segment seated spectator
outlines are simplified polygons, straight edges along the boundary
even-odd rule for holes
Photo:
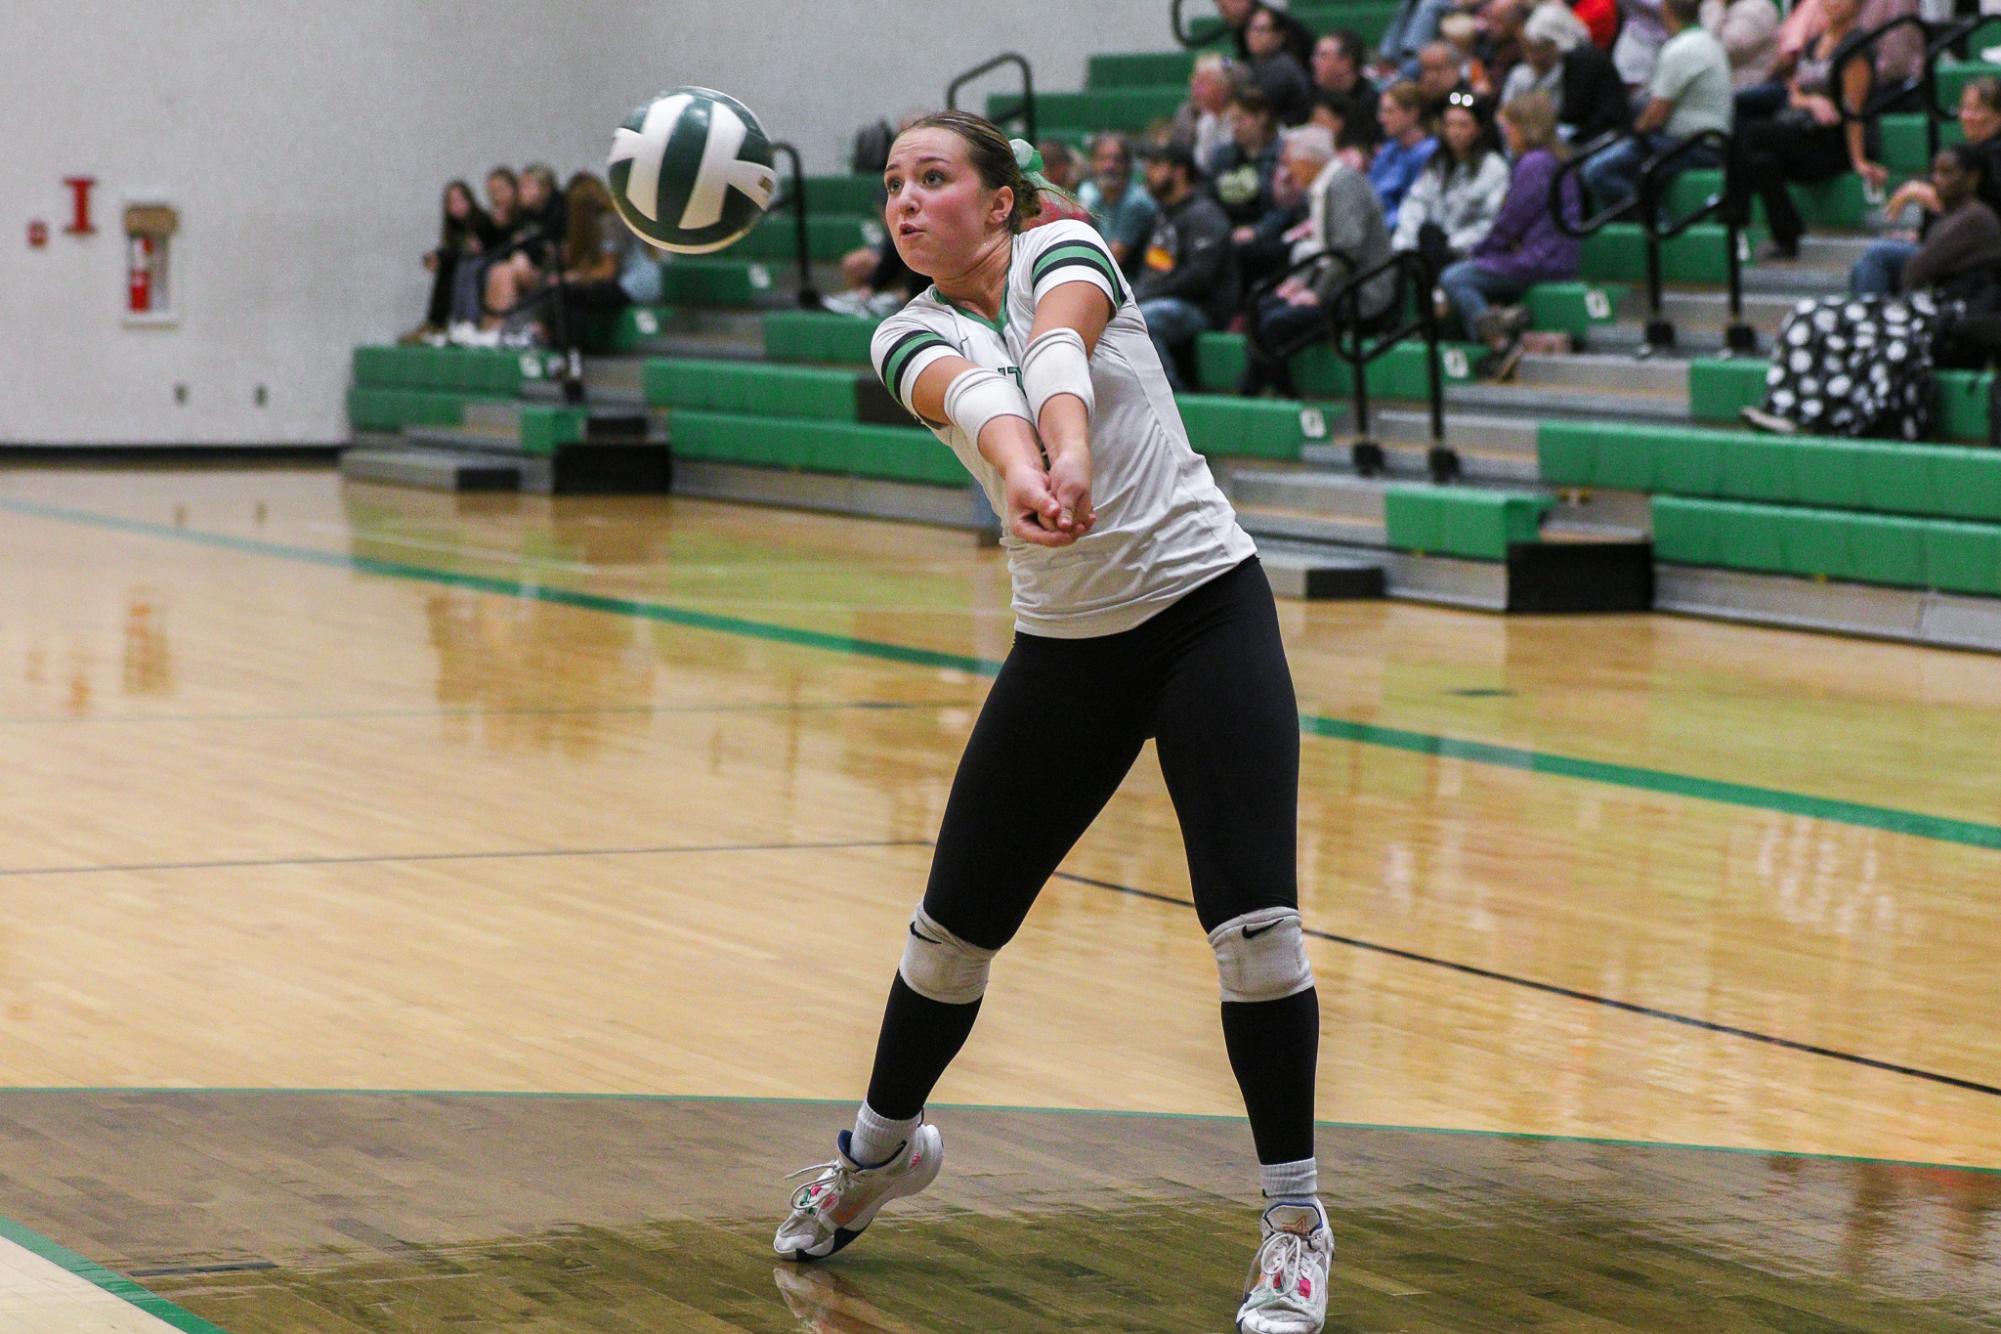
[[[1090,212],[1093,226],[1104,236],[1114,256],[1129,277],[1137,269],[1141,250],[1152,231],[1156,209],[1143,187],[1132,180],[1133,152],[1130,140],[1123,134],[1110,132],[1097,135],[1091,145],[1091,177],[1078,189],[1078,202]]]
[[[1626,208],[1636,198],[1645,161],[1700,133],[1713,130],[1729,134],[1733,123],[1734,97],[1726,55],[1720,42],[1698,23],[1700,0],[1665,0],[1664,13],[1670,37],[1660,50],[1647,104],[1634,123],[1634,136],[1585,163],[1583,170],[1586,185],[1604,210]],[[1722,156],[1707,144],[1693,148],[1674,163],[1674,175],[1689,168],[1718,166]]]
[[[1786,187],[1788,181],[1815,182],[1833,179],[1853,170],[1872,188],[1881,188],[1888,172],[1870,157],[1869,143],[1874,127],[1858,121],[1844,124],[1833,99],[1833,55],[1855,29],[1859,8],[1857,0],[1821,0],[1830,24],[1800,59],[1788,88],[1788,106],[1776,117],[1741,124],[1737,132],[1738,160],[1729,174],[1729,207],[1740,224],[1748,220],[1750,196],[1754,190],[1763,201],[1772,239],[1764,254],[1767,259],[1793,260],[1806,229]],[[1848,106],[1861,106],[1868,96],[1873,74],[1865,60],[1845,65],[1841,95]]]
[[[1510,74],[1523,61],[1522,30],[1530,8],[1528,0],[1489,0],[1481,14],[1485,34],[1482,48],[1487,87],[1473,91],[1491,101],[1502,87]]]
[[[1909,292],[1932,289],[1936,298],[1951,299],[1965,295],[1970,289],[1993,287],[2001,261],[2001,216],[1981,197],[1988,185],[1989,155],[1979,148],[1961,144],[1943,148],[1935,160],[1931,174],[1932,192],[1940,208],[1919,249],[1903,264],[1898,291]]]
[[[1377,150],[1367,177],[1377,193],[1387,225],[1394,228],[1402,200],[1436,148],[1436,140],[1428,134],[1423,118],[1423,94],[1415,83],[1397,82],[1382,95],[1378,117],[1386,137]]]
[[[1447,16],[1440,24],[1442,40],[1456,51],[1460,80],[1456,88],[1484,96],[1492,94],[1487,67],[1480,54],[1484,35],[1480,20],[1468,13],[1459,12]]]
[[[1438,147],[1402,202],[1392,241],[1395,250],[1422,253],[1435,275],[1452,262],[1466,257],[1487,234],[1498,215],[1508,190],[1511,170],[1494,142],[1486,104],[1464,92],[1452,94],[1442,120]]]
[[[1515,165],[1508,192],[1487,236],[1474,247],[1470,257],[1446,268],[1438,280],[1453,316],[1490,350],[1479,370],[1497,380],[1511,376],[1520,358],[1519,334],[1526,322],[1521,311],[1493,308],[1494,301],[1516,302],[1535,283],[1573,279],[1578,269],[1579,241],[1559,229],[1551,215],[1551,187],[1567,149],[1557,135],[1556,109],[1547,92],[1533,91],[1501,108],[1500,119]],[[1581,193],[1573,177],[1564,179],[1563,212],[1573,227],[1581,218]]]
[[[435,338],[443,334],[451,321],[451,306],[455,277],[462,262],[472,262],[499,238],[499,228],[477,202],[468,183],[458,179],[447,184],[443,193],[439,244],[423,256],[423,266],[433,274],[432,288],[424,322],[400,338],[407,345]]]
[[[1198,188],[1200,181],[1193,156],[1184,144],[1173,142],[1141,150],[1147,188],[1160,209],[1133,288],[1134,297],[1158,352],[1169,383],[1177,392],[1185,388],[1184,366],[1197,334],[1226,327],[1239,300],[1239,282],[1230,237],[1230,224],[1220,205]]]
[[[1538,88],[1550,92],[1558,111],[1560,130],[1568,142],[1586,144],[1608,133],[1624,133],[1630,124],[1631,110],[1628,94],[1609,57],[1592,45],[1582,24],[1560,3],[1544,3],[1534,10],[1524,26],[1524,63],[1515,70],[1503,92],[1503,106]]]
[[[1253,55],[1248,39],[1248,32],[1251,21],[1259,10],[1269,10],[1275,14],[1284,39],[1284,46],[1303,69],[1308,62],[1314,38],[1310,30],[1297,18],[1281,9],[1276,9],[1260,0],[1215,0],[1218,14],[1231,33],[1235,58],[1241,62],[1248,61]]]
[[[1422,116],[1427,131],[1433,130],[1450,94],[1466,88],[1465,61],[1461,49],[1448,41],[1437,41],[1426,45],[1419,53],[1417,87],[1421,98]]]
[[[656,304],[663,288],[657,256],[636,253],[646,248],[617,217],[607,185],[592,173],[579,172],[570,179],[565,191],[566,234],[560,252],[561,286],[548,285],[561,293],[560,311],[552,301],[540,320],[545,340],[552,346],[581,346],[592,314],[614,313],[634,303]]]
[[[1066,141],[1046,137],[1035,146],[1043,161],[1042,176],[1060,190],[1074,196],[1079,187],[1082,165],[1078,156]]]
[[[1401,78],[1425,45],[1438,39],[1438,24],[1454,8],[1450,0],[1401,0],[1383,34],[1378,50],[1382,67]]]
[[[1609,56],[1612,52],[1620,27],[1618,0],[1576,0],[1569,10],[1586,29],[1588,41]]]
[[[1245,64],[1245,76],[1264,93],[1282,125],[1299,125],[1306,119],[1311,103],[1311,84],[1303,64],[1287,50],[1278,11],[1262,5],[1254,10],[1244,30],[1245,40],[1251,54]]]
[[[1297,397],[1286,358],[1332,326],[1342,313],[1333,300],[1351,274],[1380,265],[1391,254],[1388,230],[1368,179],[1339,161],[1331,135],[1320,127],[1306,126],[1286,132],[1281,167],[1307,200],[1307,218],[1287,234],[1294,272],[1274,289],[1258,298],[1252,317],[1251,357],[1238,391],[1249,397],[1272,387],[1285,397]],[[1365,326],[1381,320],[1392,308],[1399,287],[1393,270],[1368,281],[1360,296],[1359,316]]]
[[[1205,53],[1197,58],[1190,79],[1188,100],[1177,110],[1170,131],[1171,140],[1187,148],[1204,177],[1212,172],[1220,151],[1230,140],[1228,109],[1232,88],[1232,64],[1226,57],[1216,53]]]
[[[1235,227],[1254,225],[1274,204],[1272,182],[1278,168],[1278,128],[1268,100],[1254,88],[1241,88],[1233,95],[1228,114],[1232,140],[1218,154],[1210,187]]]
[[[523,169],[519,182],[516,222],[485,272],[483,328],[498,330],[520,301],[538,289],[549,266],[555,262],[566,235],[565,208],[552,167],[537,163]]]
[[[1623,20],[1610,54],[1616,70],[1629,89],[1636,91],[1650,85],[1658,52],[1668,36],[1663,10],[1663,0],[1619,0]]]
[[[1348,115],[1349,105],[1330,94],[1319,94],[1307,123],[1327,129],[1335,138],[1338,153],[1348,165],[1366,174],[1372,157],[1371,149],[1360,133],[1362,126],[1372,127],[1380,136],[1380,125],[1373,107],[1366,121],[1352,123]]]
[[[485,182],[488,198],[487,212],[495,239],[482,248],[482,253],[459,264],[454,274],[447,329],[454,338],[476,329],[481,317],[486,270],[493,261],[496,251],[514,231],[518,206],[518,177],[509,167],[497,166],[488,173]]]
[[[1963,84],[1958,105],[1958,121],[1967,147],[1978,149],[1984,160],[1976,195],[2001,214],[2001,80],[1982,75]],[[1918,233],[1906,233],[1873,240],[1851,270],[1848,290],[1856,296],[1898,293],[1904,266],[1919,250]],[[1915,204],[1927,214],[1922,231],[1928,233],[1942,210],[1942,201],[1931,182],[1913,178],[1892,194],[1884,207],[1885,218],[1894,219]]]
[[[1931,434],[1936,392],[1934,346],[1942,332],[1937,309],[1928,293],[1909,297],[1831,297],[1800,302],[1782,323],[1774,343],[1763,406],[1741,408],[1741,416],[1754,427],[1789,434],[1801,431],[1840,437],[1923,440]]]
[[[1367,54],[1362,37],[1352,29],[1339,29],[1320,38],[1313,48],[1311,72],[1317,104],[1327,107],[1341,119],[1342,128],[1354,143],[1371,150],[1381,138],[1377,114],[1380,94],[1361,69]]]
[[[1733,88],[1738,90],[1770,82],[1775,76],[1778,57],[1777,35],[1781,16],[1773,0],[1702,0],[1701,24],[1720,41],[1729,59]]]

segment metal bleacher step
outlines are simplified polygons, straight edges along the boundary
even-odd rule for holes
[[[340,471],[346,480],[405,486],[441,491],[513,491],[521,488],[522,463],[501,457],[482,457],[464,452],[408,446],[350,448],[341,454]]]
[[[409,427],[403,432],[408,445],[435,452],[478,453],[517,455],[521,453],[518,426],[503,428],[467,426],[455,427]]]

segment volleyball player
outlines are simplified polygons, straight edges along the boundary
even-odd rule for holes
[[[1218,959],[1225,1044],[1247,1108],[1268,1207],[1238,1323],[1249,1334],[1312,1334],[1323,1326],[1333,1241],[1319,1198],[1312,1129],[1319,1010],[1296,905],[1298,717],[1272,596],[1250,540],[1187,438],[1148,330],[1108,249],[1089,225],[1065,220],[1023,232],[1041,206],[1027,147],[971,114],[948,112],[918,120],[895,140],[885,173],[887,227],[906,264],[935,283],[875,332],[872,360],[886,387],[956,453],[1002,515],[1018,632],[976,723],[949,796],[926,889],[910,923],[884,1017],[866,1099],[831,1162],[812,1168],[773,1244],[798,1261],[830,1256],[862,1233],[885,1203],[927,1187],[941,1166],[942,1138],[921,1116],[931,1090],[972,1029],[994,956],[1016,932],[1045,881],[1116,790],[1147,738],[1153,737],[1185,840],[1197,913]]]

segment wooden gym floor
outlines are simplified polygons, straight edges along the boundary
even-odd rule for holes
[[[1169,802],[1147,755],[997,964],[981,1026],[937,1094],[948,1170],[831,1266],[802,1271],[767,1252],[789,1169],[820,1159],[850,1112],[956,758],[1009,632],[1004,568],[961,533],[681,501],[446,497],[348,486],[321,470],[0,470],[0,1328],[10,1330],[1223,1330],[1254,1241],[1254,1175]],[[1394,605],[1281,605],[1303,715],[1302,896],[1322,998],[1322,1174],[1340,1240],[1330,1330],[2001,1329],[2001,659],[1653,617],[1507,619]]]

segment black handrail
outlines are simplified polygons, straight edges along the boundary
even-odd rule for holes
[[[1249,333],[1257,354],[1269,360],[1283,360],[1326,336],[1336,355],[1351,368],[1351,389],[1355,402],[1357,439],[1351,445],[1352,466],[1364,477],[1383,471],[1386,462],[1381,445],[1369,438],[1369,406],[1365,367],[1414,333],[1423,333],[1426,347],[1432,442],[1427,459],[1430,476],[1441,484],[1460,474],[1458,453],[1444,445],[1444,404],[1437,318],[1429,293],[1434,277],[1429,264],[1414,252],[1398,252],[1366,270],[1357,271],[1357,260],[1345,251],[1334,249],[1309,255],[1253,286],[1245,304],[1255,311],[1259,298],[1299,272],[1330,262],[1342,264],[1350,274],[1324,303],[1333,328],[1313,331],[1276,348],[1264,342],[1254,318]],[[1388,310],[1395,310],[1415,293],[1416,316],[1389,330],[1368,331],[1361,311],[1361,292],[1365,284],[1394,269],[1399,279]]]
[[[1845,122],[1871,120],[1907,102],[1915,93],[1925,120],[1928,163],[1940,149],[1938,122],[1956,117],[1956,108],[1939,104],[1936,63],[1940,57],[1966,45],[1974,33],[2001,19],[2001,14],[1981,14],[1934,24],[1913,13],[1893,18],[1868,32],[1850,36],[1836,51],[1830,68],[1831,98]],[[1923,59],[1917,76],[1885,88],[1874,88],[1860,109],[1848,107],[1843,96],[1842,75],[1848,64],[1866,55],[1873,61],[1875,49],[1886,35],[1902,27],[1918,27],[1925,40]]]
[[[1727,208],[1735,156],[1732,136],[1717,130],[1706,130],[1685,138],[1646,158],[1641,164],[1639,188],[1629,203],[1570,223],[1563,208],[1565,182],[1589,160],[1639,137],[1632,133],[1603,135],[1562,165],[1551,181],[1549,206],[1554,224],[1562,233],[1582,241],[1616,222],[1633,220],[1639,223],[1646,246],[1648,309],[1642,357],[1675,344],[1675,327],[1664,315],[1663,245],[1706,218],[1721,215],[1725,228],[1726,272],[1730,319],[1725,331],[1726,345],[1734,354],[1755,351],[1755,333],[1742,320],[1741,223]],[[1705,145],[1718,151],[1724,186],[1684,217],[1662,222],[1662,206],[1673,179],[1681,173],[1674,165]],[[1587,194],[1579,180],[1579,195]]]
[[[1185,0],[1173,0],[1170,13],[1171,31],[1178,44],[1185,48],[1192,48],[1212,44],[1229,33],[1228,27],[1224,26],[1206,38],[1197,37],[1184,21],[1183,10]]]
[[[813,284],[809,226],[808,221],[809,203],[804,185],[803,167],[799,153],[789,142],[778,141],[770,144],[774,157],[785,156],[790,162],[790,192],[782,195],[770,205],[769,213],[788,207],[795,213],[795,246],[798,275],[798,304],[804,308],[812,310],[822,309],[822,297]]]
[[[997,56],[958,75],[947,85],[946,102],[949,109],[958,109],[957,97],[960,90],[967,83],[1004,65],[1012,65],[1018,68],[1022,77],[1022,100],[1019,106],[1008,108],[989,118],[997,123],[1019,117],[1024,123],[1024,137],[1032,143],[1037,137],[1034,82],[1031,66],[1025,56],[1015,52],[1008,52]]]

